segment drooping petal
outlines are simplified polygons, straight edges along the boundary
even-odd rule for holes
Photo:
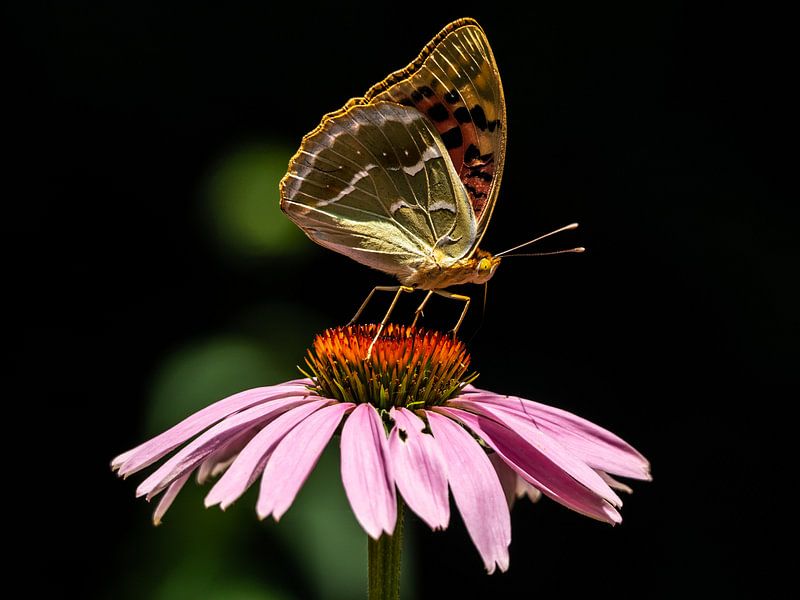
[[[225,471],[239,453],[256,434],[260,428],[252,427],[238,434],[222,445],[205,459],[196,470],[196,480],[199,485],[203,485],[210,479],[217,476]]]
[[[282,384],[251,389],[235,394],[210,405],[193,414],[171,428],[148,441],[112,459],[112,469],[117,470],[121,476],[128,476],[150,465],[195,435],[229,415],[257,404],[294,396],[302,396],[308,394],[307,386],[313,383],[310,379],[299,379]]]
[[[530,501],[534,503],[538,502],[541,498],[542,494],[539,490],[515,473],[516,479],[516,497],[521,498],[527,496]]]
[[[449,522],[449,507],[448,486],[445,466],[438,446],[432,436],[422,432],[425,426],[424,422],[412,412],[404,408],[391,408],[390,415],[395,422],[389,438],[389,447],[392,467],[396,484],[408,506],[425,522],[433,529],[445,529]]]
[[[239,454],[220,480],[213,487],[205,499],[205,506],[209,507],[218,503],[224,510],[244,493],[262,472],[271,453],[288,432],[314,412],[330,402],[328,399],[320,399],[301,405],[286,412],[276,418],[254,436]]]
[[[629,486],[624,483],[617,480],[608,474],[602,471],[597,470],[599,475],[611,488],[619,490],[631,494],[633,493],[633,489]]]
[[[567,411],[529,400],[511,396],[504,396],[468,386],[467,392],[462,394],[460,398],[483,403],[491,403],[521,415],[535,420],[536,426],[549,434],[576,456],[593,468],[618,475],[636,479],[651,480],[649,462],[642,455],[626,442],[611,432],[587,420]]]
[[[550,437],[528,419],[510,411],[505,411],[489,403],[482,403],[466,400],[454,400],[447,405],[462,408],[490,418],[504,425],[522,437],[549,461],[599,496],[618,507],[622,505],[622,501],[594,470],[563,447],[554,439]]]
[[[518,482],[521,478],[502,460],[497,453],[491,453],[489,458],[496,472],[502,487],[505,498],[509,509],[513,507],[518,495]]]
[[[191,474],[188,473],[174,481],[168,488],[164,495],[161,497],[153,515],[153,524],[157,526],[161,524],[161,520],[171,505],[178,494],[189,478]]]
[[[551,498],[580,513],[615,525],[621,521],[619,514],[608,502],[576,481],[563,470],[556,466],[518,434],[493,420],[456,408],[439,407],[436,410],[464,423],[498,453],[503,460],[521,476]]]
[[[257,515],[262,519],[271,514],[276,521],[288,510],[301,487],[316,464],[320,455],[336,430],[344,414],[353,408],[353,403],[338,403],[318,410],[292,429],[280,442],[269,459],[263,473],[257,505]]]
[[[511,540],[510,515],[502,487],[487,455],[474,438],[458,424],[445,416],[426,410],[428,422],[441,451],[447,467],[448,482],[468,532],[480,554],[489,573],[494,572],[495,564],[503,571],[507,570],[509,563],[508,547]]]
[[[381,417],[373,406],[365,403],[358,405],[346,421],[342,431],[341,442],[341,475],[346,494],[357,520],[364,530],[374,539],[378,539],[382,533],[392,534],[396,523],[397,508],[394,477],[389,456],[389,444]]]
[[[318,398],[318,396],[294,396],[254,406],[231,416],[209,429],[183,448],[148,477],[137,489],[137,496],[147,495],[148,500],[167,487],[173,480],[194,469],[216,450],[244,431],[260,424],[264,425],[277,416],[290,409]]]

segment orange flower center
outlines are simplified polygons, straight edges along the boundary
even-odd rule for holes
[[[454,396],[466,385],[477,377],[477,373],[468,373],[470,357],[463,343],[447,334],[409,326],[388,324],[375,343],[369,358],[365,358],[378,328],[377,324],[363,324],[329,329],[316,336],[306,358],[310,373],[305,373],[315,380],[316,390],[320,395],[342,401],[360,403],[368,402],[386,411],[393,406],[401,406],[413,409],[439,405]]]

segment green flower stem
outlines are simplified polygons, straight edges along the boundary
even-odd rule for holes
[[[403,530],[403,501],[398,496],[397,519],[394,534],[390,536],[384,534],[377,541],[368,536],[368,600],[400,600],[400,576]]]

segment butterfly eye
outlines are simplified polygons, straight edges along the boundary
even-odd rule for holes
[[[489,272],[491,269],[491,262],[488,258],[483,258],[479,261],[478,266],[478,271],[481,272]]]

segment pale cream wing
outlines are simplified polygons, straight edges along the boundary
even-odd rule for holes
[[[379,102],[374,104],[353,106],[325,117],[320,125],[305,137],[280,186],[282,210],[314,241],[366,265],[402,278],[414,273],[419,267],[438,264],[444,268],[472,253],[476,244],[477,226],[470,199],[452,163],[446,147],[428,119],[414,109],[391,103]]]

